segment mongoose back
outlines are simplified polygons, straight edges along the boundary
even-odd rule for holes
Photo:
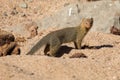
[[[54,56],[56,56],[56,53],[60,47],[61,44],[63,43],[74,42],[75,47],[76,49],[80,49],[81,47],[81,43],[84,37],[92,26],[93,24],[93,18],[86,18],[82,19],[82,20],[79,26],[75,27],[71,27],[62,29],[60,30],[54,31],[48,34],[39,41],[37,43],[27,54],[27,55],[31,55],[33,54],[38,50],[44,45],[45,45],[45,47],[44,51],[45,55]]]

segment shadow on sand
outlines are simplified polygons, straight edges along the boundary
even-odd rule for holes
[[[61,46],[59,50],[58,49],[56,57],[60,57],[64,54],[69,54],[69,53],[72,49],[76,49],[75,48],[66,46]],[[95,46],[90,46],[86,45],[82,46],[81,50],[82,49],[95,49],[108,48],[112,48],[114,46],[112,45],[107,45],[109,44],[105,45]]]

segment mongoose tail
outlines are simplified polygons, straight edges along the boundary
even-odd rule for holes
[[[50,36],[46,36],[44,37],[39,41],[35,44],[36,45],[32,47],[32,49],[25,55],[32,55],[39,50],[42,46],[47,44],[48,40],[48,37]]]

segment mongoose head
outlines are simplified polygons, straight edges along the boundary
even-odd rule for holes
[[[86,29],[90,29],[92,27],[93,23],[93,18],[84,18],[81,23],[81,27],[85,27]]]

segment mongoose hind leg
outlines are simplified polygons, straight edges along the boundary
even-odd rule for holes
[[[48,43],[46,46],[45,44],[44,54],[47,55],[49,54],[47,54],[50,50],[50,45]]]
[[[58,54],[56,54],[58,50],[59,49],[61,44],[59,39],[57,38],[53,38],[55,39],[51,39],[50,44],[50,48],[49,55],[52,56],[56,56]]]
[[[60,47],[60,45],[58,45],[50,47],[50,49],[49,56],[53,56],[56,57],[57,56],[57,52]]]

